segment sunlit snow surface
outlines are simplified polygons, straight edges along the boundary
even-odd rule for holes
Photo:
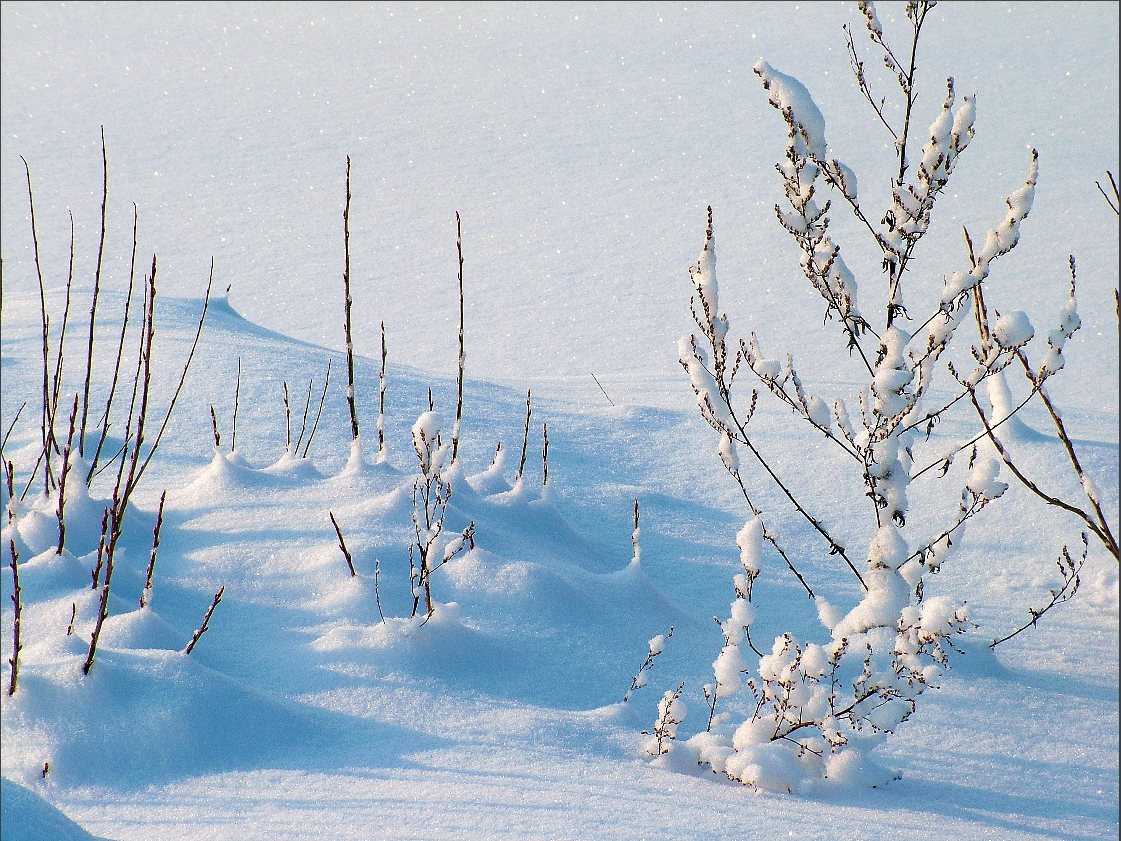
[[[992,655],[985,643],[1021,624],[1058,581],[1053,558],[1079,527],[1015,487],[969,528],[963,548],[929,586],[969,601],[978,628],[914,717],[878,753],[903,779],[884,788],[763,796],[695,767],[651,768],[641,752],[661,694],[686,679],[684,737],[704,728],[703,698],[740,559],[735,537],[748,517],[677,363],[676,338],[689,330],[687,267],[702,246],[709,203],[721,241],[722,300],[736,337],[754,329],[769,353],[793,352],[813,394],[850,399],[857,377],[838,334],[818,332],[822,311],[773,215],[785,131],[751,69],[760,57],[805,85],[824,115],[831,151],[856,170],[867,205],[885,206],[891,143],[852,83],[840,23],[863,26],[853,6],[358,7],[3,5],[2,216],[4,263],[2,429],[28,399],[5,453],[26,479],[38,451],[39,303],[21,153],[31,167],[51,318],[61,319],[72,209],[76,225],[76,312],[87,312],[100,223],[100,125],[106,129],[110,185],[98,392],[127,283],[133,200],[139,204],[140,265],[160,254],[155,406],[165,407],[192,336],[212,254],[216,295],[185,393],[127,524],[101,651],[88,679],[79,670],[96,606],[88,583],[105,481],[72,529],[71,556],[53,557],[51,522],[23,533],[24,646],[19,693],[3,703],[3,773],[104,838],[859,838],[1111,838],[1118,832],[1117,563],[1093,545],[1078,596]],[[961,225],[981,241],[1040,149],[1040,182],[1017,249],[993,266],[991,306],[1024,312],[1039,334],[1052,329],[1067,297],[1066,259],[1077,256],[1082,330],[1065,346],[1066,368],[1050,385],[1117,531],[1117,221],[1093,185],[1117,166],[1117,6],[938,6],[919,54],[925,127],[952,73],[959,93],[977,94],[977,136],[963,155],[911,273],[908,304],[920,312],[938,299],[949,271],[967,267]],[[463,215],[468,376],[460,477],[448,514],[449,531],[475,520],[477,548],[436,573],[433,590],[442,607],[423,628],[407,621],[413,423],[428,406],[428,386],[448,427],[454,415],[457,209]],[[867,546],[860,485],[834,460],[806,472],[802,454],[822,447],[780,407],[762,400],[755,435],[848,546]],[[859,598],[854,580],[751,467],[762,506],[831,603],[847,611]],[[351,224],[359,410],[367,467],[350,471],[342,328],[342,215],[345,154],[353,163]],[[780,561],[764,552],[753,635],[829,636]],[[293,389],[297,428],[309,377],[320,387],[330,357],[332,384],[308,462],[284,459],[283,380]],[[1065,494],[1079,493],[1041,411],[1031,410],[1017,439],[1024,464]],[[379,321],[389,340],[388,465],[375,465]],[[847,249],[866,315],[883,308],[877,253]],[[169,496],[151,608],[137,611],[159,496]],[[227,455],[238,357],[243,365],[236,459],[213,455],[209,410],[215,406]],[[653,636],[676,627],[643,688],[618,705]],[[971,429],[960,414],[921,446],[930,459]],[[525,481],[515,490],[527,387],[535,393]],[[226,594],[193,654],[180,654],[220,585]],[[642,565],[630,566],[633,498],[642,504]],[[11,575],[2,574],[4,660],[11,649]],[[548,422],[551,494],[541,499],[541,422]],[[902,44],[902,7],[879,8],[888,38]],[[68,339],[68,391],[79,388],[81,340]],[[350,578],[327,513],[345,532],[359,576]],[[837,241],[860,241],[850,216],[834,213]],[[21,793],[30,822],[56,819]],[[963,462],[944,480],[960,487],[968,474]],[[912,512],[934,528],[946,511]],[[487,472],[500,439],[505,465]],[[76,636],[64,635],[75,604]]]

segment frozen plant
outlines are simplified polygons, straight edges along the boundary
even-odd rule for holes
[[[882,98],[877,105],[849,31],[849,54],[859,87],[896,143],[890,205],[874,215],[862,203],[854,170],[829,154],[823,115],[802,83],[761,60],[754,68],[772,105],[783,117],[787,132],[786,155],[777,165],[786,204],[774,206],[778,221],[800,250],[799,267],[825,303],[825,321],[836,320],[849,354],[866,376],[854,405],[810,393],[790,354],[769,357],[755,333],[729,346],[729,319],[720,311],[711,207],[704,246],[691,270],[693,316],[700,333],[681,338],[678,347],[702,416],[718,435],[717,455],[741,491],[752,517],[736,539],[745,571],[735,577],[736,598],[722,627],[725,645],[713,665],[715,682],[704,689],[711,704],[707,730],[688,741],[699,762],[746,784],[786,791],[806,791],[824,779],[878,786],[894,776],[874,762],[869,752],[913,714],[919,697],[947,667],[952,640],[970,624],[967,607],[946,597],[924,597],[924,577],[939,570],[962,539],[967,522],[1008,489],[999,478],[1001,461],[1012,467],[994,435],[1024,404],[997,406],[1002,372],[1024,355],[1036,332],[1024,312],[1008,311],[991,327],[991,342],[973,350],[974,365],[964,372],[940,362],[972,308],[996,260],[1017,246],[1022,223],[1032,208],[1039,158],[1033,150],[1024,184],[1007,198],[1004,218],[989,232],[979,253],[969,252],[969,266],[951,272],[932,311],[916,322],[906,305],[905,285],[916,249],[932,223],[934,208],[974,135],[975,97],[958,98],[952,79],[925,135],[915,127],[916,48],[932,2],[908,2],[909,60],[900,60],[888,45],[873,4],[860,3],[867,30],[901,93],[901,122],[893,126]],[[760,391],[768,393],[806,423],[858,476],[867,505],[866,547],[861,558],[833,535],[828,517],[800,501],[749,429]],[[812,587],[758,507],[740,469],[740,450],[758,464],[820,543],[819,557],[840,559],[852,573],[863,597],[848,613],[836,609]],[[752,590],[765,550],[774,550],[815,603],[830,638],[817,642],[782,633],[764,655],[751,643]],[[851,210],[873,241],[885,278],[880,305],[862,307],[856,279],[829,230],[833,201],[821,196],[827,190]],[[971,402],[976,406],[984,428],[970,441],[951,444],[934,463],[916,469],[912,456],[919,441],[949,410]],[[1050,332],[1044,363],[1031,375],[1033,395],[1061,365],[1061,345],[1077,327],[1073,297],[1059,329]],[[918,534],[907,524],[913,496],[926,508],[947,497],[960,499],[957,509],[935,534]],[[737,723],[716,704],[747,689],[751,714]],[[964,488],[946,487],[953,458],[963,450],[971,453]],[[756,381],[747,398],[733,390],[738,378]],[[753,668],[740,648],[745,641],[760,657]],[[981,407],[977,389],[987,387],[991,406]],[[912,139],[921,146],[914,161],[908,155]],[[935,388],[951,397],[934,401]]]
[[[672,752],[678,727],[685,719],[687,711],[685,703],[680,697],[684,687],[684,681],[674,690],[667,690],[659,702],[658,709],[658,715],[653,732],[644,731],[644,735],[652,737],[646,742],[646,752],[652,756],[658,757]]]
[[[1089,543],[1086,533],[1082,531],[1081,538],[1083,549],[1077,562],[1072,557],[1068,548],[1065,544],[1055,561],[1063,582],[1058,588],[1049,589],[1050,600],[1041,608],[1028,607],[1029,621],[1010,633],[990,643],[990,649],[1013,638],[1030,627],[1034,627],[1042,616],[1051,609],[1070,600],[1077,592],[1081,583],[1080,574],[1088,556]]]
[[[652,668],[654,661],[664,650],[666,641],[673,636],[674,627],[670,626],[668,633],[663,635],[659,634],[648,640],[648,654],[633,677],[631,684],[623,699],[624,704],[628,701],[632,693],[637,689],[646,685],[648,681],[648,673]]]
[[[988,416],[973,384],[964,381],[972,404],[983,429],[984,436],[1016,479],[1029,491],[1048,505],[1060,508],[1076,516],[1117,561],[1119,557],[1118,543],[1103,509],[1097,486],[1080,459],[1074,443],[1067,431],[1061,413],[1054,403],[1044,383],[1066,366],[1063,351],[1066,343],[1082,325],[1076,302],[1077,278],[1075,258],[1072,254],[1069,258],[1070,286],[1068,300],[1060,311],[1056,326],[1046,334],[1047,348],[1037,370],[1030,362],[1021,344],[1014,349],[1015,357],[1031,387],[1027,397],[1017,406],[1013,406],[1006,383],[995,378],[989,381],[989,396],[993,412]],[[1046,491],[1016,463],[1000,424],[1037,394],[1046,409],[1083,492],[1084,501],[1073,501],[1054,496]],[[995,346],[1007,346],[1010,342],[1009,333],[1025,331],[1016,318],[1023,313],[998,318],[994,326],[990,326],[982,288],[979,284],[972,292],[981,347],[979,358],[989,356]],[[971,264],[977,262],[968,239]],[[994,392],[1003,396],[1001,400],[994,399]],[[994,383],[1003,387],[994,390]]]
[[[69,324],[74,265],[74,225],[71,213],[70,269],[61,326],[55,333],[47,306],[43,268],[40,255],[36,208],[30,165],[24,160],[27,183],[35,270],[39,288],[42,341],[42,409],[40,414],[41,450],[28,473],[30,477],[17,501],[14,481],[7,492],[13,538],[35,518],[54,517],[58,523],[57,555],[66,551],[67,515],[91,501],[88,491],[102,471],[115,474],[102,516],[101,534],[91,588],[102,592],[82,672],[88,675],[94,663],[102,627],[108,616],[115,557],[132,497],[162,441],[197,350],[208,311],[214,276],[213,261],[195,336],[177,384],[154,435],[151,439],[151,387],[155,374],[154,344],[158,262],[154,253],[150,271],[140,286],[143,295],[139,326],[134,325],[135,359],[130,388],[127,376],[122,375],[136,283],[138,213],[135,204],[129,283],[110,383],[100,420],[90,424],[91,379],[99,288],[106,231],[108,172],[104,135],[102,131],[103,174],[100,242],[91,307],[81,408],[76,394],[64,445],[58,443],[59,404],[65,373],[67,328]],[[41,472],[43,492],[25,513],[20,504]],[[103,452],[111,426],[123,443],[111,456]],[[128,397],[127,419],[114,421],[114,406],[122,406]],[[87,434],[99,441],[86,459]]]
[[[434,606],[431,593],[431,575],[438,568],[474,545],[474,523],[470,524],[462,533],[449,540],[443,534],[447,506],[452,494],[452,486],[444,474],[450,466],[451,445],[441,441],[442,420],[436,412],[430,410],[420,415],[412,429],[413,445],[419,460],[420,475],[414,480],[412,517],[416,541],[410,545],[410,575],[413,599],[412,615],[416,617],[423,597],[426,617],[432,615]]]

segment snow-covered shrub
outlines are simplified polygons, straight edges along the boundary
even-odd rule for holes
[[[420,473],[414,481],[412,518],[415,532],[415,541],[409,548],[413,603],[413,616],[417,614],[422,596],[424,600],[426,616],[431,616],[434,608],[431,592],[431,576],[434,571],[473,545],[474,523],[470,524],[463,533],[448,540],[443,534],[444,522],[453,487],[445,475],[450,463],[452,446],[442,441],[441,432],[442,420],[436,412],[431,410],[420,415],[412,428],[413,445],[419,460]]]
[[[684,687],[684,681],[674,690],[667,690],[660,701],[658,707],[658,715],[653,731],[644,733],[650,737],[646,745],[646,750],[651,756],[658,757],[672,752],[678,727],[685,719],[687,711],[685,703],[680,697]]]
[[[780,112],[787,128],[786,155],[778,164],[786,205],[775,207],[779,223],[797,244],[802,272],[825,302],[826,323],[835,319],[851,357],[864,369],[866,380],[852,405],[808,393],[790,355],[768,358],[755,335],[728,346],[729,320],[720,311],[711,207],[705,244],[690,273],[694,291],[691,305],[699,333],[679,340],[679,359],[690,378],[702,416],[718,435],[717,456],[739,487],[752,516],[737,537],[744,569],[735,579],[736,598],[722,627],[725,644],[713,665],[715,682],[704,689],[711,703],[707,730],[688,740],[699,762],[748,785],[803,792],[822,780],[878,785],[893,776],[874,762],[868,752],[911,715],[921,694],[946,667],[952,639],[969,625],[968,608],[945,597],[924,597],[924,577],[939,570],[962,538],[966,523],[1008,488],[999,478],[1001,456],[991,431],[1010,419],[1025,404],[998,406],[1004,369],[1024,355],[1036,332],[1023,312],[1006,312],[990,328],[980,292],[995,260],[1015,247],[1033,201],[1039,163],[1033,150],[1024,185],[1006,199],[1006,214],[959,270],[947,266],[945,286],[933,311],[914,319],[905,305],[904,282],[917,246],[931,225],[933,209],[974,135],[975,99],[956,97],[953,79],[925,136],[914,131],[915,73],[895,64],[872,3],[861,3],[870,39],[879,46],[903,96],[903,124],[893,127],[871,94],[850,35],[850,55],[860,88],[897,142],[890,207],[874,214],[862,204],[855,171],[829,154],[823,116],[804,85],[762,60],[754,67],[772,106]],[[826,512],[810,511],[756,444],[749,425],[757,404],[757,389],[744,398],[732,386],[749,376],[827,440],[859,477],[869,501],[868,544],[862,557],[833,537]],[[844,614],[815,592],[755,502],[740,469],[740,448],[764,470],[819,541],[822,554],[843,560],[862,588],[861,602]],[[752,667],[740,646],[751,643],[752,588],[765,552],[773,549],[815,602],[829,637],[815,643],[784,632]],[[826,189],[853,212],[879,249],[886,281],[879,325],[859,297],[856,279],[829,231],[833,200],[821,199]],[[960,492],[930,478],[915,490],[911,483],[932,469],[945,477],[956,454],[970,452],[970,472],[952,518],[933,534],[917,535],[908,523],[912,494],[927,502]],[[984,426],[971,441],[956,442],[929,466],[913,463],[914,446],[955,404],[975,404]],[[1033,382],[1033,396],[1061,366],[1061,346],[1079,325],[1072,293]],[[938,364],[961,326],[975,322],[985,340],[970,371]],[[716,710],[719,700],[749,691],[751,715],[740,721]],[[907,3],[913,48],[933,2]],[[916,162],[909,158],[908,141],[913,133],[921,146]],[[980,386],[988,387],[989,407],[981,407]],[[935,402],[934,384],[952,397]]]

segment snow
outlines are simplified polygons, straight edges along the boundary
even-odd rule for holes
[[[85,490],[77,457],[67,483],[67,548],[57,555],[57,499],[36,482],[14,510],[23,608],[19,690],[3,699],[3,837],[190,838],[664,838],[697,837],[1116,838],[1118,823],[1118,565],[1093,542],[1076,597],[994,652],[986,643],[1025,622],[1055,584],[1054,556],[1082,525],[1016,484],[984,440],[950,457],[977,429],[967,400],[914,438],[860,439],[860,410],[901,411],[918,383],[904,349],[975,330],[968,289],[982,277],[997,344],[1023,348],[1042,373],[1083,460],[1075,475],[1037,398],[1023,412],[1031,434],[1008,436],[1018,462],[1051,493],[1100,503],[1117,533],[1116,221],[1092,185],[1117,166],[1117,7],[937,6],[926,23],[912,157],[961,152],[907,280],[911,315],[947,308],[926,326],[900,319],[884,336],[873,391],[856,403],[863,367],[829,323],[774,215],[786,135],[767,99],[793,110],[809,149],[836,172],[844,195],[816,180],[815,206],[833,201],[829,237],[847,248],[826,281],[882,328],[881,253],[847,246],[865,233],[843,199],[889,208],[892,141],[854,88],[838,25],[850,22],[873,84],[889,90],[857,11],[841,6],[225,7],[4,5],[0,211],[4,256],[1,433],[28,401],[5,449],[22,490],[39,450],[40,313],[23,162],[31,167],[52,330],[63,312],[72,209],[76,225],[75,295],[61,405],[82,387],[79,369],[100,224],[101,124],[109,142],[108,232],[93,392],[104,400],[131,261],[132,201],[139,203],[138,266],[160,253],[152,414],[162,417],[193,337],[212,254],[216,297],[174,417],[126,516],[97,661],[81,675],[101,592],[90,588],[111,471]],[[836,641],[851,633],[897,632],[909,651],[967,618],[971,624],[906,721],[898,703],[869,712],[883,732],[819,759],[768,741],[776,720],[758,717],[744,671],[763,667],[817,716]],[[711,330],[752,337],[735,384],[745,403],[758,375],[779,384],[806,380],[800,410],[761,395],[747,433],[860,567],[868,593],[732,438],[714,434],[696,408],[727,422],[704,350],[691,346],[688,298],[712,296]],[[869,448],[880,487],[915,532],[932,540],[954,524],[961,488],[993,503],[918,560],[893,525],[864,529],[873,507],[825,430]],[[432,579],[433,614],[412,616],[413,488],[436,465],[452,491]],[[342,166],[353,158],[351,240],[358,409],[365,436],[351,441],[342,349]],[[440,429],[454,415],[458,311],[454,211],[462,212],[468,367],[459,460],[449,467]],[[322,418],[306,459],[286,450],[281,384],[318,393],[328,358],[334,365]],[[986,380],[997,417],[1028,391],[1014,358],[1008,374]],[[139,608],[160,494],[168,499],[150,603]],[[907,26],[901,5],[865,12],[895,48]],[[4,658],[11,656],[12,575],[2,568]],[[389,350],[384,420],[377,416],[382,320]],[[528,386],[534,398],[524,474],[515,486]],[[803,744],[818,751],[845,726],[824,718]],[[773,549],[782,544],[816,591],[811,601]],[[702,251],[710,203],[721,238],[719,291],[714,245]],[[928,482],[950,487],[945,509],[918,506]],[[903,488],[898,471],[942,459],[946,464]],[[221,586],[225,593],[192,653],[183,652]],[[644,654],[657,657],[626,704],[620,701]],[[236,370],[241,372],[236,453],[229,450]],[[653,759],[646,735],[660,719],[667,753]],[[328,513],[337,519],[357,569],[351,577]],[[541,419],[549,423],[549,483],[543,487]],[[940,112],[946,75],[966,94]],[[970,231],[982,271],[970,267],[961,227]],[[739,469],[757,517],[724,467]],[[1066,262],[1078,256],[1078,308]],[[376,425],[389,442],[384,454],[369,445]],[[977,362],[965,351],[953,358],[963,375]],[[945,357],[916,370],[945,377]],[[223,434],[215,452],[210,407]]]

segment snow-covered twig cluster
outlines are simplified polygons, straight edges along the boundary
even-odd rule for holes
[[[671,625],[667,634],[659,634],[649,640],[647,656],[633,677],[631,684],[623,698],[624,703],[628,701],[632,693],[637,689],[647,685],[648,679],[648,673],[652,668],[654,661],[664,650],[666,641],[673,636],[674,628]]]
[[[1062,346],[1080,325],[1072,289],[1037,374],[1028,362],[1025,348],[1036,333],[1024,312],[1007,312],[990,326],[981,291],[995,260],[1015,248],[1034,199],[1039,160],[1034,150],[1025,184],[1007,197],[1005,218],[988,233],[978,254],[969,249],[970,267],[950,275],[935,310],[910,332],[902,325],[913,318],[904,304],[903,280],[918,244],[929,229],[935,204],[974,134],[975,98],[957,102],[952,78],[910,178],[907,151],[915,92],[915,49],[930,3],[910,2],[906,11],[913,28],[909,70],[891,52],[872,3],[860,3],[871,40],[878,46],[905,99],[903,128],[894,131],[875,101],[849,33],[850,53],[860,88],[896,141],[898,171],[892,174],[892,200],[877,226],[863,208],[854,171],[828,153],[824,118],[803,84],[761,60],[754,69],[787,127],[786,159],[777,165],[788,207],[774,207],[780,224],[798,244],[802,272],[825,302],[827,320],[838,318],[849,353],[860,360],[868,376],[852,413],[842,398],[831,401],[808,393],[791,357],[768,359],[754,333],[730,354],[728,317],[720,313],[711,207],[704,246],[690,273],[694,294],[690,305],[700,334],[681,338],[677,347],[704,419],[718,433],[717,456],[741,490],[753,516],[737,538],[744,564],[728,620],[719,621],[725,645],[713,665],[716,682],[704,688],[710,704],[708,728],[689,741],[699,761],[732,778],[763,787],[802,791],[824,777],[877,784],[892,776],[874,763],[867,751],[911,716],[919,696],[947,666],[952,640],[971,623],[966,605],[924,595],[924,575],[938,571],[962,538],[966,523],[1008,489],[998,478],[1001,463],[1021,475],[995,433],[1037,393],[1046,398],[1043,382],[1063,367]],[[749,432],[760,389],[741,399],[734,387],[739,375],[747,375],[828,440],[860,474],[869,504],[869,545],[859,566],[822,518],[810,512],[774,468]],[[813,591],[753,502],[740,472],[738,447],[745,448],[824,544],[824,551],[844,561],[863,587],[863,599],[845,615]],[[753,669],[739,647],[749,638],[756,611],[750,599],[767,541],[814,599],[831,639],[818,644],[783,633]],[[886,282],[885,322],[878,332],[858,307],[857,283],[829,232],[831,202],[818,199],[821,187],[837,191],[870,234],[881,255]],[[933,537],[916,537],[907,526],[911,495],[921,494],[923,506],[946,494],[937,478],[915,490],[912,483],[934,468],[945,478],[957,452],[970,451],[969,473],[954,518]],[[971,441],[953,443],[936,462],[916,469],[912,449],[943,415],[965,399],[975,406],[984,429]],[[971,349],[976,365],[968,372],[937,364],[976,304],[982,347]],[[1002,372],[1019,360],[1033,388],[1018,406],[1008,398]],[[753,695],[754,713],[738,724],[716,704],[746,687]],[[1090,511],[1070,506],[1108,546],[1111,535],[1089,489]],[[924,409],[940,370],[948,370],[957,386],[952,398]],[[1069,598],[1078,584],[1074,563],[1062,567],[1065,583],[1048,608]],[[987,385],[989,408],[981,405],[978,388]]]
[[[653,732],[644,731],[644,735],[652,737],[647,741],[646,750],[651,756],[658,757],[670,753],[673,749],[679,724],[683,722],[687,712],[685,703],[680,697],[684,688],[684,681],[674,690],[667,690],[659,702],[658,709],[658,715]]]
[[[449,540],[442,534],[448,503],[452,494],[452,486],[445,476],[450,465],[451,445],[443,442],[441,436],[442,420],[436,412],[430,410],[420,415],[412,429],[414,448],[419,460],[420,474],[414,481],[412,518],[416,539],[409,549],[413,602],[413,617],[417,614],[423,596],[426,616],[431,616],[434,606],[431,591],[431,576],[434,571],[473,545],[474,535],[474,523],[470,524],[461,534]]]

